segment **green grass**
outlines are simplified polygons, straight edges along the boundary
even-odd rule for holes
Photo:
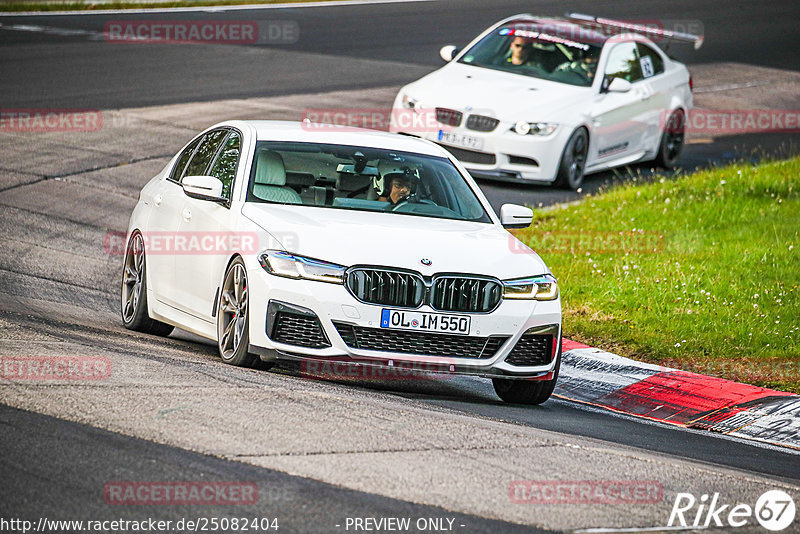
[[[162,8],[181,7],[214,6],[286,3],[308,1],[306,0],[176,0],[153,0],[144,2],[128,1],[94,1],[90,0],[80,1],[60,1],[46,0],[16,1],[0,1],[0,12],[56,11],[93,10],[105,10]]]
[[[626,185],[573,204],[536,212],[532,226],[515,234],[543,257],[559,281],[564,306],[564,336],[640,360],[782,390],[800,392],[800,190],[800,158],[754,165],[740,164],[651,183]]]

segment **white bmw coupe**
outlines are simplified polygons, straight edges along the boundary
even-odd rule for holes
[[[542,403],[552,394],[560,365],[561,309],[557,282],[539,256],[516,240],[504,227],[528,226],[532,215],[529,208],[504,204],[499,218],[465,169],[446,151],[430,142],[388,133],[311,124],[270,121],[232,121],[216,125],[194,138],[143,188],[130,220],[121,289],[121,315],[126,328],[166,336],[176,326],[216,341],[223,362],[244,366],[286,358],[306,362],[336,362],[353,366],[399,367],[492,377],[497,395],[509,402]]]
[[[522,14],[497,22],[462,50],[450,45],[439,52],[449,64],[402,88],[395,99],[390,131],[423,137],[443,145],[465,165],[474,177],[525,183],[545,182],[572,189],[580,188],[585,174],[636,162],[654,160],[659,166],[670,167],[675,163],[683,147],[685,118],[692,105],[691,78],[685,66],[667,56],[652,40],[689,41],[699,48],[702,37],[613,20],[575,14],[562,18],[545,18]],[[434,116],[432,121],[414,121],[409,112]],[[421,123],[440,125],[436,128],[414,129],[413,125]]]

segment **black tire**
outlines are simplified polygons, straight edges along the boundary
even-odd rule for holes
[[[655,165],[668,169],[672,169],[681,153],[685,140],[685,114],[682,109],[678,109],[671,113],[665,124],[655,161]]]
[[[243,259],[238,257],[228,266],[220,294],[219,308],[217,315],[217,327],[218,349],[223,362],[236,366],[247,367],[257,367],[261,361],[257,355],[249,353],[249,298],[247,288],[247,273]]]
[[[583,181],[587,158],[588,154],[589,142],[588,134],[585,128],[581,127],[574,131],[566,144],[560,160],[557,175],[554,184],[557,187],[570,190],[575,190],[581,187]]]
[[[158,336],[167,336],[174,330],[173,326],[149,317],[147,301],[146,272],[145,252],[143,238],[139,232],[134,232],[129,240],[123,265],[121,292],[121,316],[124,327],[128,329]]]
[[[491,379],[496,393],[504,402],[512,404],[521,404],[536,405],[541,404],[548,400],[554,391],[560,369],[561,357],[560,347],[552,380],[541,381],[495,378]]]

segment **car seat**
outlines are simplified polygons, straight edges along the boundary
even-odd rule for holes
[[[253,195],[260,199],[273,202],[289,203],[294,204],[301,204],[302,201],[299,194],[291,188],[286,186],[286,173],[284,163],[280,154],[273,151],[265,150],[260,152],[257,157],[256,168],[256,172],[253,189]]]

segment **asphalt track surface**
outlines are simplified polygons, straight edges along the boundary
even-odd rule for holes
[[[769,3],[712,1],[572,2],[541,1],[535,3],[520,1],[451,0],[447,1],[270,10],[112,15],[16,17],[0,17],[0,22],[102,33],[105,23],[117,20],[250,20],[261,22],[287,20],[299,23],[299,41],[281,46],[262,45],[205,47],[158,45],[110,45],[101,40],[87,40],[87,36],[18,31],[0,31],[0,77],[0,102],[7,107],[83,107],[109,109],[184,102],[374,87],[408,82],[442,64],[437,49],[446,44],[464,45],[492,22],[503,17],[533,11],[547,15],[563,15],[566,10],[639,20],[700,20],[705,28],[706,43],[696,52],[687,45],[674,45],[670,52],[689,65],[730,60],[779,69],[800,70],[800,36],[795,28],[799,10],[796,2],[784,0]]]
[[[216,361],[214,346],[178,332],[168,342],[123,331],[117,318],[116,261],[87,245],[106,229],[123,226],[143,177],[129,177],[123,198],[71,196],[74,184],[53,181],[50,200],[22,199],[18,184],[2,181],[0,292],[3,352],[41,350],[51,342],[90,352],[99,350],[120,358],[123,374],[154,365],[153,382],[175,374],[175,382],[157,386],[178,390],[182,375],[198,368],[197,384],[222,382],[233,389],[248,388],[308,394],[305,406],[312,414],[324,402],[364,403],[387,409],[380,414],[413,427],[406,409],[455,418],[463,424],[490,425],[499,434],[507,425],[579,448],[612,450],[622,458],[608,465],[608,476],[624,476],[626,462],[640,479],[646,471],[634,469],[635,462],[665,463],[685,472],[688,487],[727,491],[755,498],[753,479],[795,489],[800,479],[800,463],[795,453],[615,415],[556,399],[536,408],[503,405],[485,381],[461,378],[445,382],[367,384],[309,381],[286,369],[268,372],[234,370]],[[414,492],[400,499],[344,488],[357,486],[346,481],[331,485],[319,480],[337,479],[336,475],[314,477],[314,468],[269,469],[272,460],[253,461],[248,454],[233,454],[222,445],[167,446],[179,438],[159,436],[159,428],[139,432],[136,424],[112,424],[139,415],[123,383],[113,384],[98,396],[87,387],[83,394],[45,387],[0,387],[0,402],[31,409],[0,408],[0,464],[5,477],[0,490],[0,517],[53,518],[159,517],[178,518],[193,515],[280,515],[283,532],[332,532],[340,518],[371,516],[456,517],[472,532],[512,532],[521,527],[467,514],[418,503],[428,501]],[[3,107],[73,107],[112,108],[385,86],[409,81],[439,65],[436,49],[444,43],[462,43],[500,16],[530,10],[530,4],[515,2],[426,2],[369,6],[329,7],[213,14],[215,18],[274,20],[280,18],[301,21],[301,41],[286,47],[113,46],[78,35],[0,30],[0,101]],[[636,18],[700,19],[705,23],[707,46],[683,59],[689,62],[735,61],[800,71],[796,53],[800,46],[794,26],[798,17],[797,3],[743,4],[733,9],[723,3],[603,3],[571,5],[573,10]],[[206,508],[111,508],[102,501],[102,485],[110,480],[205,480],[255,480],[263,494],[257,509],[238,510]],[[24,24],[101,31],[105,21],[123,15],[12,18],[0,16],[2,24]],[[572,466],[563,456],[553,463],[550,478],[597,478],[602,470],[578,458]],[[698,164],[763,137],[696,147]],[[558,528],[564,525],[542,511],[540,518],[515,521]],[[537,12],[561,14],[563,3],[537,3]],[[337,427],[354,432],[361,428],[342,411]],[[157,16],[185,20],[211,16],[202,12]],[[85,263],[64,274],[51,262]],[[278,434],[247,431],[240,435],[277,440]],[[365,421],[379,432],[386,421],[378,417]],[[618,524],[602,514],[592,527]],[[707,472],[711,485],[691,479],[700,471]],[[452,490],[479,493],[480,485],[466,485]],[[493,186],[494,200],[513,187]],[[304,417],[284,424],[303,427],[312,423]],[[134,387],[147,389],[148,381],[134,375]],[[36,413],[62,414],[69,422]],[[190,433],[185,442],[206,443]],[[141,21],[152,15],[124,15]],[[407,464],[404,469],[419,471],[419,465]]]

